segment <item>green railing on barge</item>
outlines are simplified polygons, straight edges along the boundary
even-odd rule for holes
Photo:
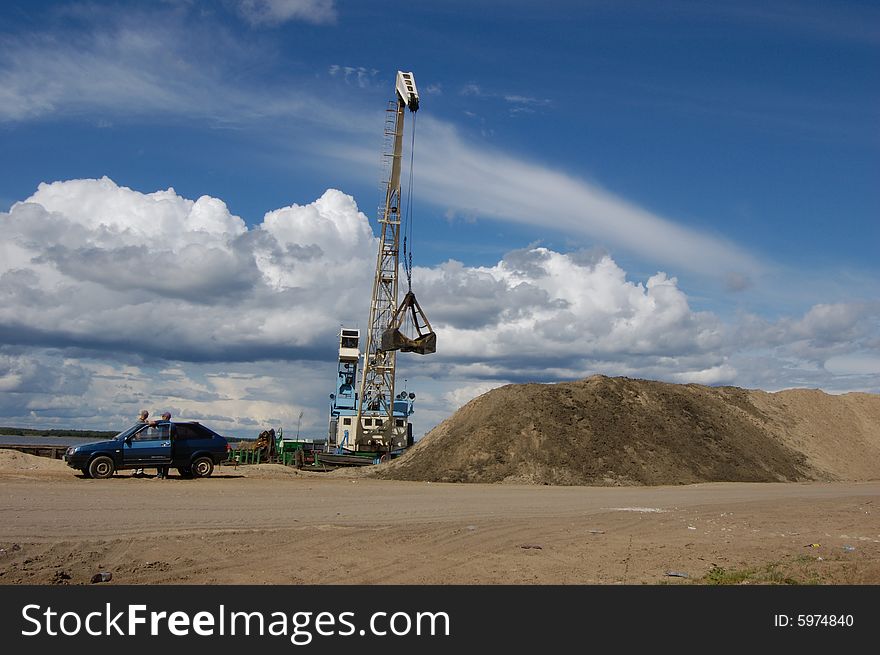
[[[229,451],[228,459],[223,463],[235,465],[258,464],[269,461],[263,455],[263,450],[241,449],[233,449]],[[289,466],[309,464],[314,463],[314,456],[310,453],[305,453],[302,448],[297,448],[293,449],[285,449],[277,454],[272,460],[272,462]]]
[[[303,442],[285,442],[280,450],[273,456],[267,457],[264,450],[256,449],[233,449],[229,451],[228,457],[224,464],[233,466],[266,463],[276,463],[299,468],[320,468],[324,470],[341,466],[363,466],[378,463],[395,456],[376,452],[342,453],[326,452],[315,448],[313,443]]]
[[[242,449],[234,449],[229,451],[228,457],[225,463],[230,464],[257,464],[261,463],[262,450]]]

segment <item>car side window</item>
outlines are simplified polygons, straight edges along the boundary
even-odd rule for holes
[[[177,440],[185,440],[202,439],[206,437],[199,428],[201,426],[182,424],[177,424],[175,427],[176,430],[175,435]]]
[[[170,433],[170,427],[167,423],[154,426],[148,426],[134,435],[132,439],[136,441],[159,441],[168,440]]]

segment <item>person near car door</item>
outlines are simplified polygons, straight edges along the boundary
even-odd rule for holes
[[[157,479],[166,479],[168,476],[169,466],[161,466],[157,468]],[[161,422],[170,422],[171,418],[171,413],[166,411],[161,416]],[[169,429],[168,436],[169,440],[171,439],[170,424],[168,425]],[[158,422],[153,421],[152,425],[156,425]]]
[[[142,409],[139,413],[137,421],[139,423],[148,423],[149,414],[148,410]],[[132,477],[144,477],[144,468],[135,468],[132,474]]]

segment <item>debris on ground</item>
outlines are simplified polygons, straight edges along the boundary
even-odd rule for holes
[[[66,571],[58,569],[53,575],[52,580],[52,584],[61,585],[65,585],[69,584],[69,580],[71,579],[71,575]]]

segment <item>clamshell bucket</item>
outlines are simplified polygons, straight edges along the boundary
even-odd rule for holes
[[[419,305],[413,292],[409,291],[396,311],[389,325],[381,335],[381,350],[386,351],[400,350],[402,352],[413,352],[419,354],[430,354],[436,352],[436,335],[431,329],[430,323]]]

